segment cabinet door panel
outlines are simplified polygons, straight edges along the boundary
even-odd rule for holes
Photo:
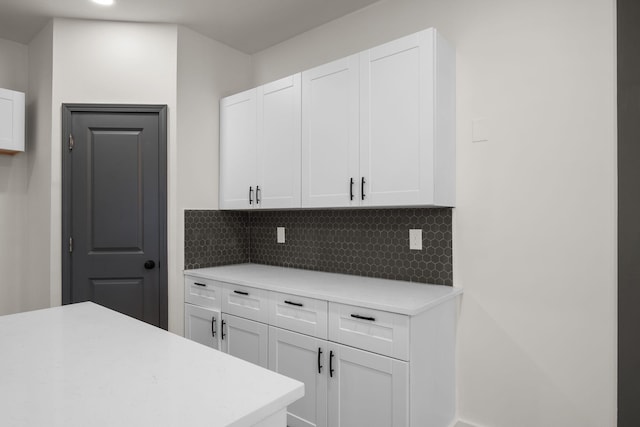
[[[215,349],[219,349],[219,332],[220,312],[192,305],[193,304],[185,304],[185,338],[189,339],[208,346]]]
[[[248,209],[255,206],[255,189],[257,182],[256,174],[257,162],[257,121],[256,88],[225,98],[221,100],[220,141],[220,189],[219,200],[221,209]],[[250,204],[250,186],[253,190],[253,202]]]
[[[409,381],[408,376],[409,372],[408,363],[345,346],[330,343],[328,347],[333,356],[332,363],[334,370],[328,384],[328,403],[329,425],[336,427],[374,427],[407,426],[409,405],[408,394]]]
[[[302,207],[335,207],[358,206],[360,203],[358,182],[359,178],[359,85],[359,61],[357,54],[307,71],[302,74],[303,85],[302,126]],[[353,201],[350,196],[351,191],[350,183],[353,178]]]
[[[221,337],[222,351],[236,357],[266,368],[268,367],[268,355],[267,351],[268,341],[268,326],[264,324],[226,314],[222,314],[222,319],[223,325],[221,331]]]
[[[300,110],[301,96],[300,73],[257,88],[258,90],[258,161],[259,169],[258,182],[260,189],[258,196],[259,200],[258,207],[269,208],[283,208],[300,207],[300,148],[301,140],[300,129],[301,114]]]
[[[434,142],[433,107],[434,100],[433,85],[433,31],[427,31],[405,37],[361,53],[361,145],[361,174],[365,179],[363,205],[404,205],[433,203],[434,182],[433,175],[433,146]]]
[[[11,153],[24,151],[25,145],[25,95],[24,93],[6,89],[0,89],[0,153],[4,152]]]
[[[327,425],[327,392],[326,341],[274,327],[269,327],[269,369],[304,383],[305,387],[305,396],[288,407],[287,426],[292,427],[323,427]],[[318,369],[318,361],[322,369]]]

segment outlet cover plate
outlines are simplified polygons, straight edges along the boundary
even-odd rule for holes
[[[422,229],[411,229],[409,230],[410,250],[421,250],[423,249],[422,240]]]
[[[277,227],[277,243],[285,243],[285,227]]]

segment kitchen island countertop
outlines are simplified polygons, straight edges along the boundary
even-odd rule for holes
[[[304,387],[301,383],[92,303],[81,303],[71,305],[4,316],[0,316],[0,424],[8,426],[195,426],[230,426],[279,425],[278,419],[285,425],[285,407],[304,395]]]

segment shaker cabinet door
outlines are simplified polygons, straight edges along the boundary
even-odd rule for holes
[[[222,351],[236,357],[263,367],[268,369],[268,326],[265,324],[249,320],[223,313],[222,318],[220,335]]]
[[[185,338],[195,341],[215,349],[219,349],[219,334],[220,312],[186,303],[185,306]]]
[[[302,72],[302,207],[347,207],[360,205],[359,167],[359,57],[357,54]]]
[[[305,389],[305,396],[288,407],[287,426],[292,427],[327,427],[327,362],[326,341],[275,327],[269,327],[269,369],[304,383]]]
[[[433,201],[434,183],[433,173],[434,163],[433,154],[434,142],[433,43],[434,31],[423,31],[371,49],[360,54],[360,173],[364,179],[362,204],[374,206],[395,205],[415,205]]]
[[[257,96],[258,128],[258,149],[257,208],[293,208],[301,206],[300,201],[301,166],[300,161],[301,139],[300,129],[301,123],[301,94],[300,73],[259,87]]]
[[[409,410],[409,374],[408,363],[387,357],[341,345],[330,343],[328,347],[329,351],[328,407],[329,425],[333,427],[374,427],[407,426],[409,422],[408,414]]]
[[[220,164],[219,203],[221,209],[248,209],[255,206],[257,156],[257,129],[256,88],[222,99],[220,107]]]

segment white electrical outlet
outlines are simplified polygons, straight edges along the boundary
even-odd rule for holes
[[[277,227],[277,243],[285,243],[285,227]]]
[[[422,229],[411,229],[409,230],[410,250],[422,250],[423,246],[422,245]]]

